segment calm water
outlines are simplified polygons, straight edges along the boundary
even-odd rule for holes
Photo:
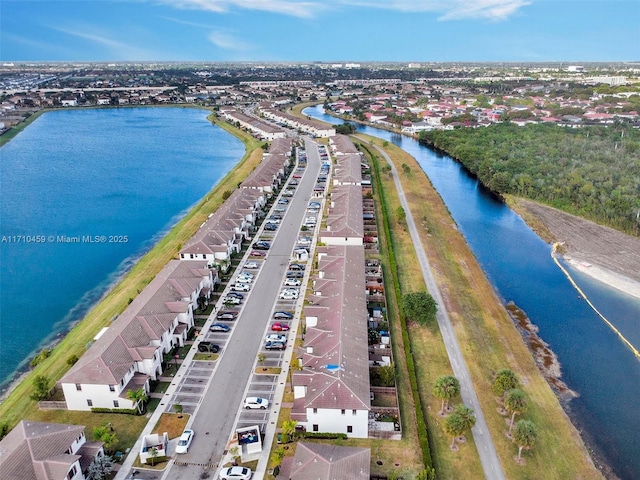
[[[58,111],[46,113],[1,149],[0,233],[4,241],[0,245],[0,384],[4,383],[31,356],[64,332],[85,314],[116,280],[231,169],[244,153],[243,143],[206,120],[207,111],[187,108],[127,108],[117,109]],[[106,243],[87,243],[81,236],[105,236]],[[44,236],[44,242],[28,242],[20,236]],[[64,242],[61,237],[81,237],[78,243]]]
[[[450,157],[438,154],[409,138],[374,128],[357,126],[359,131],[385,139],[399,146],[416,158],[443,199],[460,229],[499,295],[505,302],[512,301],[525,311],[539,329],[539,334],[557,354],[562,365],[563,380],[581,396],[570,401],[567,407],[577,427],[622,479],[640,479],[640,363],[618,338],[577,294],[566,278],[550,257],[550,246],[541,240],[516,214],[486,191]],[[621,293],[567,267],[578,283],[596,306],[636,347],[640,347],[640,300]],[[304,110],[306,115],[335,124],[343,121],[325,114],[320,106]]]

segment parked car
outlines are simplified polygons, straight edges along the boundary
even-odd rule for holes
[[[250,256],[259,257],[265,257],[266,255],[266,253],[261,251],[255,250],[254,250],[250,252]]]
[[[223,304],[232,305],[240,305],[242,301],[241,299],[233,296],[228,295],[223,298]]]
[[[295,300],[297,299],[299,295],[299,291],[296,289],[285,289],[280,293],[279,297],[280,299],[289,300]]]
[[[211,342],[200,342],[198,345],[198,351],[201,352],[214,353],[218,353],[220,349],[219,345],[215,344]]]
[[[225,332],[229,332],[231,327],[225,324],[217,323],[215,323],[211,325],[210,330],[212,331]]]
[[[257,269],[259,268],[259,264],[257,262],[253,261],[249,261],[245,263],[244,268],[251,269]]]
[[[287,336],[286,334],[278,333],[271,333],[273,334],[268,334],[265,338],[266,343],[267,342],[275,342],[273,341],[282,342],[286,342],[287,340]]]
[[[176,454],[183,454],[187,453],[189,447],[192,441],[194,435],[194,431],[190,429],[185,429],[181,435],[177,443],[176,450],[175,449]]]
[[[250,276],[246,274],[241,274],[236,277],[236,281],[240,283],[244,283],[249,284],[253,282],[253,276]]]
[[[285,342],[277,341],[271,341],[266,343],[264,348],[267,350],[285,350],[286,348],[286,344]]]
[[[289,183],[290,186],[296,186],[300,183],[298,181],[294,179],[295,180],[291,180]]]
[[[237,298],[238,299],[242,300],[244,299],[244,295],[235,291],[231,291],[227,293],[227,297]]]
[[[312,201],[308,204],[308,208],[311,208],[318,209],[321,207],[321,203],[320,202]]]
[[[232,284],[231,289],[235,292],[248,292],[250,289],[250,285],[249,285],[245,283],[237,283],[233,285]]]
[[[219,320],[233,321],[237,318],[238,312],[226,310],[227,311],[221,311],[216,314],[216,319]]]
[[[273,325],[272,323],[271,330],[274,331],[289,331],[290,329],[289,325],[281,323],[274,323]]]
[[[222,469],[220,473],[220,480],[249,480],[252,475],[252,470],[248,468],[239,466],[233,466],[231,467],[227,467]]]
[[[305,269],[305,265],[301,264],[293,263],[288,266],[289,270],[293,270],[302,271]]]
[[[283,205],[287,205],[289,202],[290,201],[286,198],[282,198],[278,200],[278,204]]]
[[[287,278],[303,278],[304,274],[302,271],[288,271],[286,275]]]
[[[264,398],[258,397],[247,397],[244,401],[244,409],[264,409],[268,408],[269,404],[269,400]]]
[[[241,277],[247,277],[253,279],[255,276],[256,275],[252,272],[245,271],[241,271],[238,276]]]
[[[310,245],[312,240],[311,237],[303,236],[304,237],[300,237],[297,239],[297,243],[300,245]]]
[[[253,248],[256,250],[269,250],[271,245],[269,242],[261,241],[254,243]]]
[[[273,317],[275,319],[293,319],[294,317],[293,313],[292,313],[285,311],[278,311],[274,312]]]
[[[266,223],[264,226],[264,230],[269,231],[273,231],[277,230],[278,226],[277,224],[273,223]]]
[[[301,281],[299,279],[291,278],[286,278],[284,282],[284,285],[287,286],[299,286],[301,285]]]
[[[310,226],[310,225],[315,226],[317,221],[315,217],[306,217],[305,220],[305,225]]]
[[[293,178],[296,179],[300,179],[302,175],[297,173],[293,175]]]

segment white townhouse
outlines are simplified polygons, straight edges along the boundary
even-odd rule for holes
[[[85,480],[85,473],[94,458],[104,455],[103,442],[88,442],[84,433],[85,427],[80,425],[57,424],[23,420],[0,441],[0,478],[8,480]]]
[[[312,285],[313,293],[307,299],[309,303],[304,310],[306,329],[304,344],[298,352],[302,370],[293,375],[294,401],[291,417],[308,431],[344,433],[351,437],[368,438],[368,421],[370,406],[370,391],[368,353],[368,317],[365,294],[365,255],[363,246],[326,246],[318,248],[318,273],[314,276]]]
[[[336,134],[335,128],[318,121],[298,117],[275,109],[260,107],[260,111],[264,116],[264,117],[286,125],[292,128],[306,132],[316,137],[327,138],[335,136]]]
[[[333,187],[329,198],[329,207],[326,214],[325,223],[326,227],[320,231],[319,235],[320,241],[327,245],[363,245],[364,237],[363,202],[361,185],[346,184],[344,185],[338,185]]]
[[[329,139],[329,143],[331,151],[337,156],[344,155],[356,154],[360,153],[352,142],[348,136],[341,134],[337,134]]]
[[[363,158],[362,154],[359,153],[355,154],[347,154],[340,156],[336,156],[336,164],[333,170],[332,179],[334,185],[362,185],[362,172]]]
[[[137,405],[126,396],[128,391],[142,388],[149,392],[149,381],[157,379],[162,373],[162,357],[175,346],[184,345],[188,330],[194,325],[193,312],[202,296],[206,302],[213,287],[213,274],[205,262],[183,262],[172,259],[132,302],[97,338],[85,353],[60,381],[68,410],[89,410],[93,408],[134,409]]]
[[[283,129],[262,121],[236,110],[227,110],[222,114],[229,122],[236,122],[243,128],[250,131],[259,138],[271,141],[277,138],[285,138],[285,132]]]

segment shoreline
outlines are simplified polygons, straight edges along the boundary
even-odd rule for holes
[[[640,299],[640,282],[600,266],[578,258],[566,254],[561,257],[573,268],[600,282],[638,299]]]

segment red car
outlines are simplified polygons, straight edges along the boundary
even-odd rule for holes
[[[266,255],[266,253],[262,251],[254,250],[252,252],[251,250],[250,256],[259,257],[265,257]]]
[[[289,331],[290,329],[290,327],[286,324],[279,323],[275,323],[271,326],[271,330],[274,331]]]

